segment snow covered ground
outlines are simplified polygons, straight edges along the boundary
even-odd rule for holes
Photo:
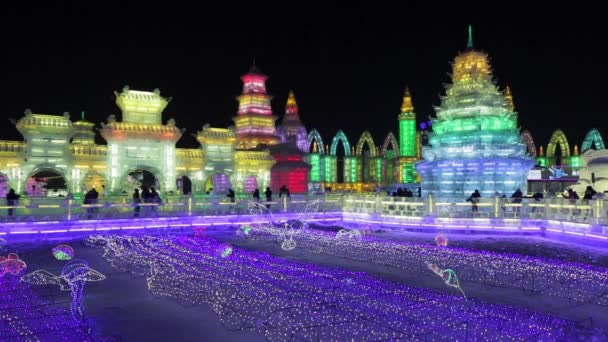
[[[265,340],[269,336],[259,329],[229,330],[209,303],[188,304],[167,296],[153,295],[148,289],[145,276],[134,276],[112,267],[102,255],[102,248],[90,246],[82,241],[71,241],[70,245],[76,250],[77,257],[88,261],[92,268],[106,275],[106,280],[85,284],[85,313],[94,323],[98,331],[98,336],[112,337],[117,341],[248,341]],[[305,239],[295,235],[294,240],[299,244],[294,250],[284,251],[272,236],[259,235],[255,238],[236,234],[237,227],[210,227],[206,233],[206,237],[223,241],[250,251],[264,251],[283,260],[330,267],[333,273],[347,271],[364,272],[359,275],[367,282],[372,278],[388,282],[386,286],[405,286],[415,288],[427,288],[446,298],[459,310],[467,310],[457,289],[445,285],[442,280],[427,269],[404,267],[352,258],[354,251],[344,251],[345,256],[341,256],[337,247],[326,247],[324,251],[307,248]],[[608,341],[608,336],[603,328],[608,326],[608,306],[604,305],[604,296],[593,300],[598,303],[592,304],[539,293],[532,293],[505,286],[488,286],[481,283],[467,282],[474,276],[463,271],[460,284],[467,296],[482,310],[490,305],[523,309],[538,313],[543,317],[555,316],[561,322],[571,322],[574,327],[574,335],[570,335],[568,340],[593,341]],[[581,245],[563,243],[532,236],[448,235],[449,247],[461,248],[531,256],[593,265],[593,272],[608,272],[608,250]],[[46,244],[12,244],[9,243],[0,253],[17,252],[28,264],[28,273],[37,269],[46,269],[54,273],[60,270],[63,262],[54,259],[50,251],[58,243]],[[429,244],[428,248],[433,248],[435,234],[404,232],[374,228],[371,235],[379,241]],[[367,291],[363,281],[353,278],[352,291]],[[63,293],[62,305],[68,310],[69,294]],[[452,339],[458,339],[460,333],[456,330]],[[445,317],[454,317],[451,309]],[[337,231],[338,227],[323,229]],[[456,275],[460,270],[455,267]]]

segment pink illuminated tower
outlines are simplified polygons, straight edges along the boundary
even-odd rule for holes
[[[307,134],[305,126],[301,122],[295,97],[294,92],[290,90],[286,106],[286,111],[280,129],[282,140],[282,142],[294,141],[300,150],[306,151],[308,147]]]
[[[272,97],[267,94],[265,82],[267,78],[254,64],[247,74],[243,75],[241,79],[243,83],[243,93],[236,98],[239,102],[239,107],[237,115],[233,119],[236,127],[237,149],[249,149],[257,147],[260,144],[273,145],[279,142],[279,137],[275,127],[275,122],[277,117],[273,115],[270,103]]]

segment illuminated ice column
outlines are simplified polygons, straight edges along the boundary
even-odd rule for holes
[[[354,183],[359,181],[358,176],[359,172],[359,157],[355,156],[344,156],[344,168],[343,175],[345,183]]]
[[[322,181],[321,176],[322,176],[321,167],[321,156],[317,148],[316,141],[313,146],[313,152],[309,154],[309,161],[311,166],[312,166],[309,179],[312,182],[320,182]]]
[[[399,150],[400,156],[398,181],[401,183],[412,183],[416,182],[416,174],[414,164],[419,155],[418,151],[419,145],[419,138],[416,131],[416,116],[409,88],[406,87],[399,116]]]
[[[312,129],[309,133],[307,139],[307,145],[309,149],[312,144],[312,148],[308,151],[309,155],[305,158],[311,166],[311,169],[309,175],[309,186],[311,191],[317,191],[322,190],[322,183],[326,182],[324,158],[325,154],[329,152],[328,150],[324,148],[323,141],[320,135],[316,129]]]
[[[416,157],[416,145],[417,141],[416,132],[416,116],[409,88],[406,88],[401,108],[401,112],[399,115],[399,139],[400,157]]]
[[[337,157],[330,155],[324,155],[319,157],[323,160],[322,164],[324,165],[324,181],[328,183],[335,183],[337,180]]]
[[[176,189],[175,162],[176,164],[175,148],[175,144],[165,143],[163,151],[164,153],[164,164],[161,169],[164,177],[163,181],[164,183],[162,188],[166,191],[175,191]]]
[[[118,145],[115,143],[108,143],[109,168],[110,170],[110,192],[119,191],[118,187],[120,186],[120,178],[121,160],[120,155],[118,149]]]

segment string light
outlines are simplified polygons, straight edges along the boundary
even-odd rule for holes
[[[535,293],[569,300],[580,303],[587,303],[608,306],[608,298],[602,294],[608,293],[608,275],[604,269],[593,266],[529,256],[506,254],[452,247],[446,248],[400,241],[389,241],[368,236],[357,239],[335,239],[336,234],[328,231],[329,226],[324,229],[309,229],[298,236],[298,247],[305,251],[333,256],[348,260],[392,267],[408,272],[426,267],[427,262],[435,264],[448,264],[460,275],[459,280],[491,287],[510,288],[528,293]],[[274,238],[273,233],[261,228],[255,230],[249,239],[269,240]],[[317,221],[316,226],[323,227]]]
[[[21,281],[36,285],[59,285],[61,290],[71,292],[72,300],[70,308],[72,317],[75,321],[82,321],[84,316],[84,286],[86,281],[100,281],[105,279],[104,275],[95,270],[91,269],[86,261],[79,259],[72,259],[65,264],[60,275],[57,276],[45,270],[37,270],[21,277]]]
[[[296,241],[293,239],[294,235],[300,234],[300,233],[308,228],[308,221],[315,216],[319,208],[320,202],[319,200],[307,201],[299,214],[298,213],[297,219],[291,220],[283,224],[284,228],[282,229],[276,227],[280,226],[278,222],[267,207],[257,202],[249,202],[248,207],[249,214],[258,216],[264,219],[258,223],[261,229],[274,235],[283,250],[289,251],[294,249],[297,245]]]
[[[75,322],[54,295],[50,293],[46,296],[41,296],[33,291],[30,284],[22,283],[17,276],[10,276],[0,277],[0,341],[71,341],[76,342],[101,340],[96,336],[92,321],[82,322]]]
[[[89,238],[89,242],[104,249],[104,257],[119,269],[145,277],[150,291],[157,296],[173,298],[184,305],[207,304],[216,312],[225,328],[232,330],[244,330],[262,333],[269,341],[298,340],[390,340],[426,339],[495,340],[496,336],[511,340],[540,339],[553,340],[566,339],[573,322],[520,309],[482,303],[424,289],[412,288],[399,283],[383,280],[364,273],[289,261],[264,253],[233,248],[230,259],[217,258],[216,251],[223,244],[210,238],[204,239],[177,237],[162,240],[163,248],[157,248],[157,237],[97,236]],[[257,227],[252,235],[260,235]],[[344,247],[349,244],[335,244]]]

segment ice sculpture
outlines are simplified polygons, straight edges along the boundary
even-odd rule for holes
[[[517,126],[517,114],[503,92],[499,91],[492,78],[492,71],[486,54],[473,49],[470,36],[467,50],[456,57],[453,64],[452,81],[446,88],[446,95],[441,97],[441,105],[435,109],[437,116],[433,121],[433,134],[430,138],[431,147],[423,151],[424,161],[416,167],[422,178],[422,195],[426,196],[430,193],[442,197],[467,197],[477,188],[484,197],[491,197],[495,192],[512,193],[518,188],[526,190],[527,174],[535,163],[526,153],[526,145],[520,137]]]
[[[99,272],[90,268],[86,261],[78,259],[72,259],[65,264],[60,275],[56,276],[45,270],[37,270],[22,277],[21,281],[32,284],[39,285],[51,284],[55,285],[59,285],[62,291],[71,291],[72,301],[70,309],[72,316],[75,321],[82,321],[84,314],[84,286],[86,281],[100,281],[105,279],[105,276]]]

